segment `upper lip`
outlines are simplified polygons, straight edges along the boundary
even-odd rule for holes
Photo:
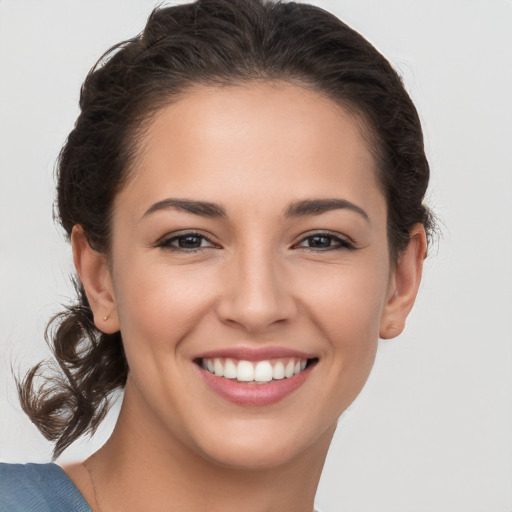
[[[216,349],[198,354],[194,359],[228,358],[239,360],[253,361],[257,361],[282,358],[312,359],[317,357],[316,355],[284,347],[274,346],[269,347],[260,347],[256,348],[248,347],[235,347]]]

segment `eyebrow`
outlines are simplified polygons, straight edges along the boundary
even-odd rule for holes
[[[311,215],[320,215],[331,210],[342,209],[348,209],[360,215],[370,224],[369,215],[360,207],[344,199],[334,198],[327,199],[307,199],[291,203],[285,211],[285,217],[297,217]],[[204,201],[183,199],[168,198],[157,202],[150,206],[142,216],[144,218],[155,212],[163,210],[172,209],[179,210],[201,216],[213,218],[227,218],[226,210],[220,205],[213,203]]]
[[[193,200],[168,198],[155,203],[143,214],[142,219],[153,213],[161,210],[172,209],[183,211],[197,215],[214,218],[223,218],[227,217],[225,209],[219,205],[209,202]]]
[[[291,203],[285,213],[285,217],[294,217],[312,215],[319,215],[332,210],[341,209],[347,209],[360,215],[370,224],[370,220],[368,214],[360,207],[344,199],[334,198],[327,199],[307,199]]]

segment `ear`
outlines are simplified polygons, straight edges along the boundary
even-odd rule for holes
[[[406,318],[410,312],[415,301],[420,284],[427,245],[424,227],[420,224],[415,224],[411,230],[409,243],[400,256],[395,268],[391,273],[386,305],[381,319],[380,332],[380,337],[384,339],[393,338],[401,334],[405,327]]]
[[[94,316],[94,322],[97,328],[103,332],[110,334],[119,331],[119,322],[117,312],[117,308],[111,275],[106,256],[103,254],[92,249],[87,239],[84,229],[78,225],[74,225],[71,235],[71,240],[74,264],[85,291]]]

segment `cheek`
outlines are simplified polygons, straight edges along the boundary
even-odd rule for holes
[[[367,337],[373,338],[378,336],[380,321],[386,301],[389,277],[387,266],[376,264],[370,265],[349,265],[336,267],[332,266],[310,275],[305,275],[302,279],[302,290],[299,294],[305,298],[306,305],[319,327],[325,329],[333,341],[338,341],[342,344],[359,341]]]
[[[355,398],[366,381],[373,365],[378,344],[381,317],[385,306],[388,286],[388,267],[376,264],[358,267],[331,269],[316,276],[315,286],[308,286],[309,291],[305,305],[310,317],[326,341],[324,358],[329,370],[325,372],[328,380],[326,386],[340,391],[334,398],[344,409]]]
[[[207,272],[199,267],[191,268],[184,266],[171,267],[164,264],[138,265],[136,260],[129,265],[130,271],[120,268],[116,282],[116,297],[121,329],[125,345],[136,344],[142,349],[150,352],[173,351],[179,350],[181,339],[198,325],[209,309],[212,293],[215,287],[211,272]]]

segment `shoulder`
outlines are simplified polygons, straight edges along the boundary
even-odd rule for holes
[[[0,512],[65,512],[91,512],[90,508],[78,489],[59,466],[53,463],[45,464],[10,464],[0,463]]]

